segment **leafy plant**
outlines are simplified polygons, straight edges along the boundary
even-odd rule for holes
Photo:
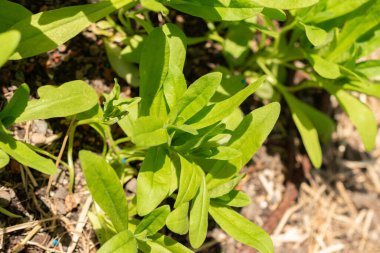
[[[166,225],[170,231],[183,235],[189,233],[189,242],[194,249],[200,247],[206,238],[209,212],[223,229],[238,240],[263,252],[273,252],[273,247],[269,236],[261,229],[233,211],[229,206],[243,206],[251,203],[245,194],[233,189],[242,177],[238,175],[240,169],[260,146],[268,135],[279,115],[279,104],[273,103],[253,111],[245,117],[230,117],[236,108],[261,85],[264,78],[259,79],[232,97],[219,102],[210,102],[222,80],[222,74],[217,72],[208,74],[200,78],[187,88],[182,72],[185,57],[186,45],[182,32],[175,26],[169,24],[159,28],[154,28],[145,40],[142,50],[140,65],[140,94],[141,100],[138,105],[130,107],[129,113],[117,121],[129,138],[133,147],[127,150],[133,153],[125,158],[130,159],[134,152],[144,154],[143,162],[137,173],[137,186],[136,195],[127,203],[121,183],[125,182],[105,159],[89,151],[80,151],[80,159],[89,188],[96,202],[103,212],[96,212],[90,216],[93,224],[97,224],[97,233],[103,244],[99,252],[137,252],[138,249],[144,252],[161,252],[165,250],[175,252],[192,252],[186,247],[158,232]],[[123,156],[123,148],[115,153],[113,148],[106,155],[107,160],[112,157]],[[237,221],[245,224],[237,230],[233,225]],[[119,90],[117,83],[111,94],[118,94]],[[173,199],[174,205],[168,205],[168,199]],[[137,220],[136,215],[144,218]]]

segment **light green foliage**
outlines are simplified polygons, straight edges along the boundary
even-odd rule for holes
[[[180,205],[169,214],[166,221],[166,225],[169,229],[175,233],[182,235],[187,233],[189,228],[189,221],[188,214],[189,206],[189,202],[185,202]]]
[[[122,232],[117,234],[103,245],[98,251],[100,253],[126,253],[124,252],[137,253],[138,251],[137,242],[133,235],[130,231],[126,230]]]
[[[252,247],[256,249],[262,253],[269,253],[274,252],[273,245],[271,240],[269,236],[263,229],[252,223],[248,220],[239,214],[228,207],[223,206],[215,203],[212,203],[209,210],[211,215],[217,223],[226,232],[237,240]]]
[[[9,162],[10,158],[9,157],[4,151],[0,150],[0,168],[2,168],[6,166]]]
[[[319,0],[283,0],[279,1],[275,0],[253,0],[252,2],[256,3],[259,5],[266,7],[272,8],[287,9],[291,9],[302,8],[310,6],[315,4],[318,3]]]
[[[234,21],[246,19],[256,15],[263,10],[256,4],[249,0],[232,0],[228,1],[210,0],[193,0],[189,1],[177,0],[161,0],[164,4],[182,12],[208,20],[213,21],[218,21],[222,20],[227,21]]]
[[[96,202],[108,216],[119,233],[127,229],[128,229],[128,219],[124,217],[128,217],[128,207],[124,192],[120,184],[118,177],[110,165],[101,157],[89,151],[83,150],[79,153],[81,164],[87,183],[87,185],[93,197]]]
[[[16,120],[16,122],[21,122],[29,120],[71,116],[82,112],[87,111],[96,105],[98,101],[98,97],[95,91],[85,82],[77,80],[69,82],[57,87],[49,85],[43,86],[38,89],[38,93],[39,99],[29,101],[25,110]]]
[[[156,147],[154,148],[150,148],[142,165],[138,176],[137,183],[137,211],[140,216],[144,216],[154,210],[167,196],[169,192],[170,188],[170,179],[169,175],[171,174],[171,166],[170,161],[165,149],[161,147]]]
[[[170,212],[170,208],[167,204],[156,209],[143,218],[143,219],[138,225],[136,228],[135,233],[136,235],[142,233],[144,233],[146,236],[150,236],[155,234],[164,226],[166,222],[166,218],[167,218]]]
[[[2,33],[0,33],[0,44],[2,48],[1,47],[0,56],[0,67],[4,65],[7,61],[8,59],[13,53],[16,49],[19,43],[21,36],[21,35],[18,31],[14,30],[9,30],[9,31]]]
[[[66,7],[39,13],[23,19],[18,22],[10,28],[19,31],[21,35],[20,43],[16,51],[11,58],[14,60],[34,56],[55,48],[72,38],[92,23],[102,18],[117,9],[131,2],[131,0],[113,0],[109,1],[103,1],[99,3]]]

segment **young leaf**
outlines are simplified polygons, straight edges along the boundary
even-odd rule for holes
[[[15,214],[11,212],[0,206],[0,213],[1,213],[9,217],[14,218],[22,218],[22,216]]]
[[[46,52],[55,48],[72,38],[92,23],[104,17],[119,8],[131,2],[133,0],[113,0],[109,1],[105,1],[95,4],[80,5],[61,8],[35,14],[30,17],[23,19],[11,27],[10,29],[18,30],[22,35],[20,43],[16,51],[11,58],[12,60],[16,60],[33,56]]]
[[[249,0],[231,0],[227,1],[211,0],[194,0],[190,1],[176,0],[162,0],[163,3],[168,6],[185,13],[211,21],[234,21],[243,20],[254,16],[261,12],[262,8],[258,7],[258,5]]]
[[[91,223],[92,229],[93,229],[100,244],[103,245],[115,235],[115,231],[112,231],[111,229],[106,222],[103,213],[99,213],[88,212],[88,217]]]
[[[324,44],[327,38],[327,34],[328,35],[326,31],[318,27],[314,26],[308,25],[301,23],[303,26],[305,30],[306,35],[309,41],[315,46],[320,46]]]
[[[150,236],[150,240],[144,241],[138,241],[139,250],[140,250],[145,253],[195,253],[180,243],[164,235],[157,233],[157,234],[151,237]]]
[[[183,203],[189,202],[196,194],[201,184],[201,169],[194,163],[189,161],[182,156],[180,156],[181,166],[180,178],[179,189],[177,197],[175,202],[174,207],[177,208]]]
[[[30,17],[32,14],[30,11],[21,5],[7,0],[0,0],[0,33],[7,31],[11,26],[23,19]],[[2,43],[0,43],[1,45],[5,45]]]
[[[192,202],[190,213],[189,233],[189,237],[190,243],[193,248],[199,248],[203,243],[206,238],[207,234],[208,226],[208,218],[209,198],[204,174],[202,173],[201,185],[200,186],[196,196],[195,197]]]
[[[377,132],[377,126],[376,119],[373,113],[369,107],[350,94],[345,91],[330,85],[332,84],[328,84],[323,86],[327,91],[336,97],[340,105],[348,115],[353,124],[355,125],[359,133],[359,135],[365,147],[368,151],[372,150],[375,145],[375,143]]]
[[[20,163],[46,174],[53,175],[56,173],[57,169],[52,160],[43,157],[39,155],[32,150],[25,144],[19,141],[14,140],[12,136],[8,135],[4,130],[0,130],[0,148],[14,159]]]
[[[101,157],[89,151],[81,150],[79,153],[79,157],[84,175],[86,179],[87,185],[95,201],[107,215],[118,232],[121,232],[128,229],[128,207],[126,197],[118,177],[112,167]]]
[[[247,163],[252,158],[253,154],[257,151],[269,134],[277,120],[280,112],[280,105],[275,102],[255,110],[246,116],[237,128],[233,132],[230,140],[226,146],[239,150],[243,155],[238,159],[234,159],[229,161],[217,161],[206,176],[207,186],[209,190],[210,190],[227,182],[234,178],[241,168],[241,166]]]
[[[251,2],[253,2],[261,6],[270,8],[287,9],[294,9],[307,7],[315,4],[319,2],[319,0],[280,0],[282,1],[274,0],[254,0]]]
[[[322,161],[322,152],[318,137],[318,133],[316,128],[313,123],[309,118],[309,114],[304,111],[302,105],[299,100],[298,100],[286,91],[282,90],[282,93],[289,106],[292,113],[292,117],[299,132],[306,150],[310,158],[313,165],[317,168],[321,167]]]
[[[10,160],[9,156],[3,151],[0,148],[0,169],[4,168],[9,162]]]
[[[9,31],[2,33],[0,33],[0,44],[2,48],[1,47],[0,56],[0,67],[2,67],[7,61],[12,54],[16,49],[19,43],[21,36],[21,35],[18,31],[14,30],[9,30]]]
[[[252,223],[248,220],[236,212],[229,208],[215,203],[212,203],[209,208],[210,215],[211,215],[218,225],[220,225],[222,229],[235,239],[245,244],[254,248],[262,253],[273,253],[274,251],[273,244],[269,236],[263,229],[256,225]]]
[[[251,204],[251,198],[245,193],[241,191],[236,190],[232,190],[232,191],[225,195],[224,195],[212,200],[214,202],[212,203],[217,203],[222,205],[225,206],[240,207],[244,207],[250,204]]]
[[[27,105],[29,97],[29,88],[26,84],[22,84],[16,91],[9,102],[0,113],[0,119],[3,124],[5,128],[9,127],[24,110]]]
[[[95,91],[85,82],[77,80],[69,82],[57,87],[49,85],[43,86],[38,89],[39,99],[30,101],[24,111],[16,120],[17,123],[29,120],[38,119],[44,119],[58,117],[64,117],[74,115],[89,110],[98,103],[98,97]]]
[[[150,236],[156,234],[165,224],[167,218],[170,212],[170,208],[169,205],[165,205],[156,209],[143,218],[143,219],[138,225],[134,233],[137,235],[146,231],[146,236]]]
[[[144,116],[151,115],[150,112],[153,101],[161,88],[164,80],[168,72],[169,58],[169,46],[168,41],[165,34],[161,28],[156,28],[150,32],[149,36],[145,39],[142,51],[140,62],[140,96],[142,99],[140,106],[140,116]],[[156,114],[151,116],[157,116]]]
[[[189,221],[188,214],[189,206],[189,202],[185,202],[180,205],[169,214],[166,220],[166,226],[173,232],[178,234],[183,235],[187,233],[189,229]]]
[[[192,118],[189,122],[191,126],[197,129],[205,127],[213,124],[225,118],[229,115],[249,96],[257,90],[265,79],[265,77],[261,77],[255,82],[251,84],[231,97],[220,102],[207,106],[200,112]]]
[[[124,253],[128,252],[129,253],[137,253],[138,251],[137,242],[134,236],[130,231],[126,230],[123,231],[117,234],[104,244],[97,252],[100,253]]]
[[[185,122],[189,119],[204,107],[205,107],[215,92],[217,88],[220,84],[222,78],[222,74],[216,72],[205,75],[201,77],[192,84],[186,91],[169,115],[169,119],[171,122],[176,121],[179,119],[183,122]]]
[[[325,78],[330,79],[337,79],[341,75],[339,67],[339,65],[324,59],[318,55],[312,54],[311,54],[309,58],[310,61],[313,66],[314,70],[320,75]]]
[[[144,216],[154,210],[167,196],[170,189],[170,184],[169,180],[171,179],[170,175],[172,174],[170,159],[163,147],[155,147],[149,149],[143,162],[137,179],[137,211],[140,216]]]

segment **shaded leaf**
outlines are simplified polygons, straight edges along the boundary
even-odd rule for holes
[[[10,126],[15,121],[17,117],[19,117],[26,107],[29,99],[29,88],[26,84],[22,84],[15,92],[11,99],[0,113],[0,117],[1,121],[6,128]]]

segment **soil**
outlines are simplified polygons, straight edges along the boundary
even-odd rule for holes
[[[380,252],[380,136],[378,136],[376,147],[372,152],[365,152],[355,129],[333,98],[319,94],[317,98],[324,98],[322,105],[328,103],[329,112],[338,123],[332,142],[323,146],[324,159],[322,168],[318,170],[312,168],[290,116],[284,107],[279,121],[263,147],[256,153],[249,164],[241,171],[247,174],[238,187],[250,195],[253,203],[240,210],[241,214],[263,227],[271,234],[277,252],[317,252],[321,253],[338,252]],[[16,249],[26,253],[49,252],[68,252],[70,246],[76,252],[96,252],[98,242],[89,222],[84,217],[90,198],[80,166],[76,161],[74,194],[68,192],[69,174],[61,168],[47,197],[48,178],[42,174],[27,168],[12,160],[10,164],[0,172],[0,205],[22,218],[10,218],[0,213],[0,252],[11,252]],[[36,57],[7,63],[0,71],[0,80],[3,102],[10,98],[16,88],[24,82],[28,83],[34,97],[39,86],[47,84],[58,85],[68,81],[79,79],[88,82],[98,93],[109,92],[117,75],[111,69],[101,40],[90,27],[79,35],[55,50]],[[65,119],[35,121],[16,125],[11,129],[16,138],[39,146],[57,155],[69,124]],[[211,42],[189,46],[184,73],[191,82],[219,65],[226,65],[218,46]],[[233,240],[211,221],[207,242],[197,252],[249,253],[255,251]],[[88,148],[100,152],[102,142],[91,128],[78,128],[74,149]],[[170,18],[182,26],[187,35],[202,36],[207,29],[206,25],[202,20],[183,15]],[[41,2],[20,0],[19,2],[35,13],[44,10],[87,2],[83,0],[61,1],[57,0]],[[380,126],[380,100],[360,95],[377,114],[377,119]],[[137,90],[118,78],[126,96],[137,95]],[[84,220],[84,227],[80,232],[77,243],[73,244],[78,226]],[[251,97],[244,103],[249,107],[256,106],[257,100]],[[314,94],[298,94],[307,100]],[[125,187],[134,190],[132,183]],[[315,99],[314,104],[318,105],[321,100]]]

